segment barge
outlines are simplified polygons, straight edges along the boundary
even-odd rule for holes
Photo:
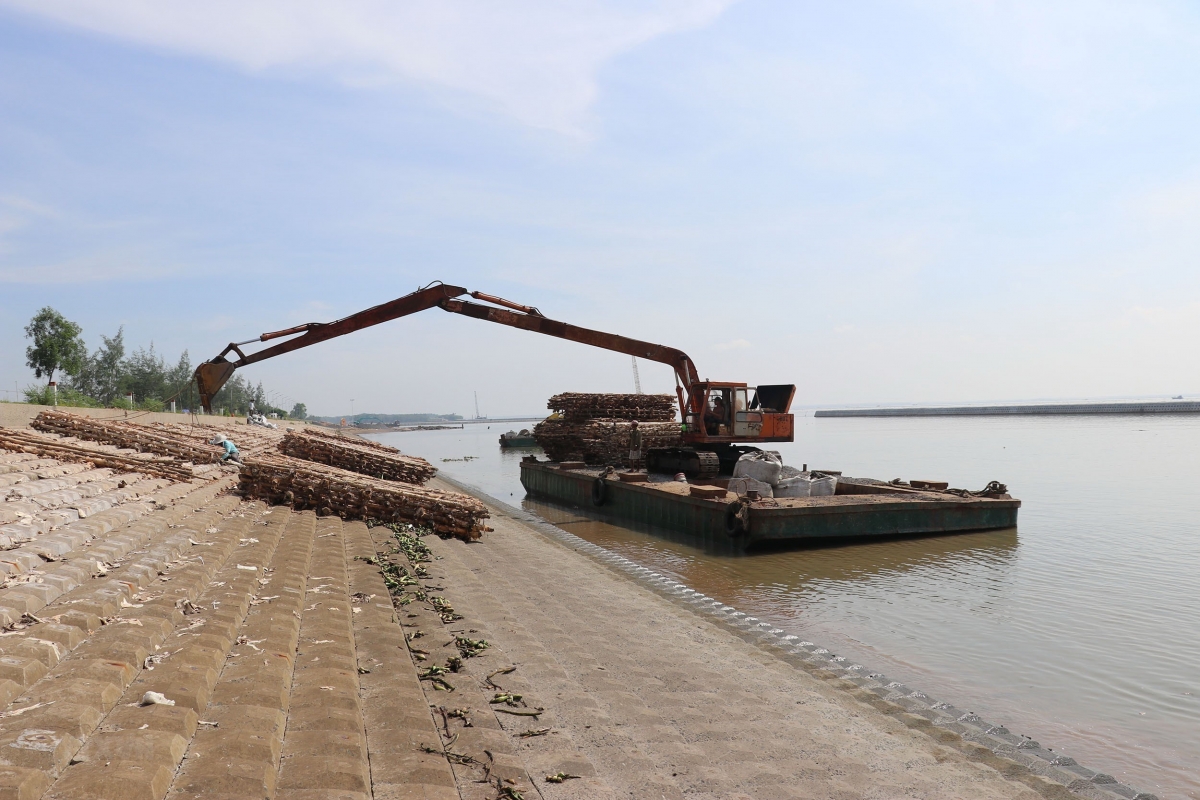
[[[501,448],[533,448],[538,446],[537,441],[532,432],[527,429],[522,429],[519,433],[514,431],[510,431],[503,434],[499,437],[499,443]]]
[[[882,537],[940,535],[1016,527],[1020,502],[998,486],[975,494],[937,488],[922,489],[865,479],[839,478],[835,495],[819,497],[758,499],[729,492],[727,479],[718,478],[689,483],[665,476],[625,473],[570,462],[558,463],[540,461],[531,455],[521,462],[521,482],[529,495],[567,505],[588,508],[602,515],[696,535],[701,538],[725,536],[745,547],[772,542],[812,543]]]

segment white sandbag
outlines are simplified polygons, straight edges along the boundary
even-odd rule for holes
[[[836,493],[837,475],[823,475],[819,473],[815,476],[811,473],[803,472],[796,476],[780,480],[774,485],[774,497],[781,498],[799,498],[808,497],[831,496]]]
[[[838,478],[836,475],[824,475],[812,478],[810,486],[810,496],[832,496],[836,494],[836,489]]]
[[[772,485],[778,482],[782,465],[781,455],[776,451],[756,451],[743,454],[733,468],[733,478],[751,478],[757,481]]]
[[[729,481],[728,490],[739,496],[745,496],[747,492],[752,490],[758,492],[759,497],[766,498],[774,496],[772,486],[767,483],[747,477],[735,477]]]

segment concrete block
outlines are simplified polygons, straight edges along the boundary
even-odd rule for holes
[[[29,727],[0,732],[0,743],[8,766],[42,770],[48,772],[54,772],[66,766],[68,761],[79,749],[81,741],[68,733],[45,728]]]
[[[128,730],[99,732],[92,736],[82,751],[82,755],[92,762],[111,761],[132,761],[149,762],[168,768],[173,772],[176,766],[183,758],[188,742],[181,736],[172,732],[147,728]]]
[[[47,666],[35,658],[27,656],[0,656],[0,680],[10,680],[23,687],[28,687],[45,675],[47,671]]]
[[[228,797],[265,798],[275,796],[276,776],[274,765],[263,761],[215,755],[209,756],[196,747],[194,753],[189,753],[185,768],[175,782],[173,797]]]
[[[281,763],[279,782],[280,790],[291,796],[294,790],[330,789],[344,791],[360,792],[370,794],[370,782],[367,764],[363,759],[351,759],[299,757],[289,758],[285,756]]]
[[[154,762],[126,760],[106,762],[100,765],[87,761],[69,768],[59,781],[44,795],[45,800],[162,800],[171,784],[173,770]]]
[[[0,797],[4,800],[36,800],[41,797],[50,785],[50,779],[49,774],[41,770],[6,766],[0,766]]]
[[[115,708],[104,720],[104,729],[119,730],[157,730],[177,735],[189,742],[197,731],[199,717],[193,709],[177,706],[156,705],[144,706],[122,705]]]

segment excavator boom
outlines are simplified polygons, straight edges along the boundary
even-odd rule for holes
[[[198,366],[195,376],[204,409],[211,413],[213,398],[238,368],[436,306],[448,312],[581,343],[668,365],[674,370],[685,443],[694,447],[659,449],[657,468],[670,472],[681,471],[698,474],[716,474],[718,464],[729,467],[746,448],[737,446],[739,442],[793,441],[794,419],[789,410],[796,387],[789,385],[747,387],[745,383],[701,381],[692,359],[681,350],[549,319],[536,308],[459,287],[436,282],[408,295],[330,323],[311,323],[260,335],[257,339],[229,344],[217,357]],[[248,355],[239,348],[253,342],[267,342],[276,339],[284,340]],[[465,294],[488,305],[460,299]]]
[[[467,294],[467,289],[437,282],[404,297],[361,311],[331,323],[310,323],[280,331],[265,333],[255,339],[230,344],[214,358],[199,365],[194,374],[204,410],[211,413],[212,400],[232,375],[235,369],[391,320],[433,307],[443,300]],[[263,342],[294,334],[303,334],[296,337],[248,355],[241,350],[241,346],[257,341]],[[237,360],[231,361],[225,357],[232,352],[237,354]]]
[[[469,292],[465,288],[435,283],[416,292],[330,323],[310,323],[280,331],[265,333],[256,339],[230,344],[216,357],[199,365],[195,375],[204,409],[211,413],[213,399],[237,368],[258,362],[342,335],[437,306],[446,311],[598,347],[669,365],[675,371],[681,412],[686,413],[687,403],[696,401],[685,400],[683,387],[690,389],[700,381],[695,367],[688,355],[680,350],[548,319],[537,309],[478,292]],[[250,354],[243,353],[241,346],[257,341],[263,342],[292,335],[296,337]],[[494,304],[487,306],[455,299],[465,295]],[[228,358],[230,353],[236,353],[235,361]]]

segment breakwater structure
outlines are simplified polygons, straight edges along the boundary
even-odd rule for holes
[[[1017,404],[1007,405],[899,407],[840,409],[819,409],[814,412],[814,417],[877,417],[1042,415],[1128,414],[1134,415],[1157,414],[1189,414],[1200,413],[1200,401],[1145,401],[1141,402]]]

